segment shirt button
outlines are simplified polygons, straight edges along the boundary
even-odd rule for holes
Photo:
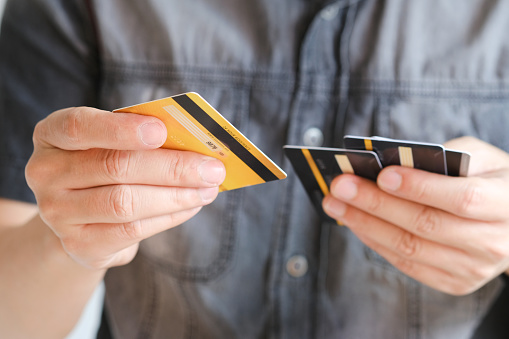
[[[308,263],[307,258],[301,255],[295,255],[290,258],[287,262],[286,269],[289,275],[293,277],[297,278],[301,277],[307,273],[308,269]]]
[[[306,130],[303,136],[303,141],[305,146],[312,147],[317,147],[322,146],[324,138],[321,130],[315,127],[313,127]]]
[[[322,10],[320,15],[324,20],[328,20],[329,21],[335,18],[339,12],[339,4],[332,4],[334,5],[330,5]]]

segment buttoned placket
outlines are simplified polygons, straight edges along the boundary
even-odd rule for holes
[[[287,143],[310,146],[331,146],[334,129],[337,124],[335,116],[339,111],[339,97],[341,96],[338,85],[342,76],[340,67],[341,59],[335,47],[342,43],[341,33],[348,8],[345,1],[338,1],[323,8],[317,12],[306,33],[300,52],[298,80],[296,86]],[[280,243],[280,280],[275,288],[279,289],[279,305],[276,309],[280,325],[276,337],[281,338],[301,338],[316,337],[317,316],[314,308],[318,295],[318,284],[323,284],[326,267],[321,267],[321,256],[327,255],[326,241],[330,225],[321,223],[317,213],[309,200],[302,201],[302,194],[289,193],[289,205],[291,210],[284,234],[286,238]],[[290,192],[303,189],[298,181],[294,180]],[[327,63],[322,63],[324,57],[329,59]]]

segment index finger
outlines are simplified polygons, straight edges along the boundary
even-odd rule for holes
[[[380,188],[389,194],[448,212],[461,217],[487,221],[499,221],[505,217],[507,202],[507,191],[509,187],[509,177],[501,173],[499,177],[451,177],[403,167],[393,166],[385,169],[379,174],[377,183]]]
[[[164,123],[154,117],[125,113],[115,113],[87,107],[77,107],[56,111],[37,124],[34,133],[34,145],[42,147],[53,147],[68,150],[83,150],[97,148],[123,150],[139,150],[158,148],[166,141],[167,131]]]

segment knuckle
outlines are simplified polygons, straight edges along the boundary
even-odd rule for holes
[[[173,189],[169,191],[170,197],[169,202],[170,200],[173,206],[178,207],[184,206],[189,199],[189,190],[187,189]]]
[[[38,176],[38,172],[39,166],[36,165],[33,157],[31,157],[27,163],[25,167],[25,177],[30,188],[31,186],[32,188],[32,183],[36,184],[35,183]]]
[[[102,162],[104,165],[104,170],[109,179],[113,180],[116,182],[122,182],[128,177],[129,171],[131,166],[132,156],[131,152],[127,151],[115,150],[106,150],[105,153],[104,158]]]
[[[186,170],[185,161],[183,154],[180,152],[173,152],[172,156],[170,157],[169,162],[170,162],[168,167],[170,171],[170,178],[173,182],[177,183],[183,180],[184,175],[186,174]]]
[[[46,125],[45,120],[41,120],[35,125],[33,133],[32,138],[34,145],[36,145],[41,144],[44,139],[47,132],[46,131]]]
[[[460,193],[458,197],[457,208],[457,213],[461,215],[467,215],[471,214],[473,209],[477,209],[481,203],[483,199],[483,192],[481,183],[478,178],[471,178],[467,184],[463,188],[459,190]]]
[[[383,197],[379,194],[372,194],[369,198],[368,206],[368,210],[374,212],[379,211],[383,209]]]
[[[45,166],[41,163],[33,156],[32,156],[27,163],[25,169],[25,176],[28,186],[33,190],[38,187],[40,182],[44,180],[47,177],[48,171],[45,170]]]
[[[39,213],[42,219],[49,225],[54,225],[59,224],[60,219],[62,214],[60,209],[62,204],[55,199],[52,199],[47,197],[42,199],[38,199],[38,203]]]
[[[486,252],[489,254],[492,259],[493,260],[497,262],[509,258],[509,247],[506,242],[502,241],[490,241],[485,248],[486,248]]]
[[[134,216],[134,205],[135,205],[133,192],[130,186],[126,185],[116,185],[111,189],[110,194],[108,198],[108,205],[116,218],[119,220],[128,220]]]
[[[169,201],[171,201],[175,212],[204,205],[205,203],[200,194],[198,189],[186,188],[179,188],[170,190],[170,197]]]
[[[34,191],[43,190],[47,189],[47,186],[56,187],[56,183],[59,179],[63,178],[62,174],[70,173],[70,162],[58,161],[60,159],[47,154],[46,155],[34,154],[27,163],[25,167],[25,178],[29,187]]]
[[[427,200],[430,196],[433,196],[433,189],[427,181],[421,181],[414,187],[415,193],[416,201],[423,201]]]
[[[129,222],[121,224],[119,228],[119,234],[120,238],[125,240],[142,239],[144,234],[143,229],[141,222],[142,221],[137,221]]]
[[[420,239],[413,234],[406,232],[397,238],[395,242],[396,246],[395,247],[399,255],[405,258],[413,257],[417,255],[420,249],[421,245]]]
[[[77,107],[69,110],[65,115],[62,121],[62,129],[66,138],[71,142],[75,144],[79,143],[82,137],[82,129],[84,118],[84,112],[82,108]]]
[[[438,214],[436,210],[428,206],[424,206],[421,212],[416,215],[414,222],[414,228],[418,234],[428,235],[436,232],[439,228],[440,220]]]

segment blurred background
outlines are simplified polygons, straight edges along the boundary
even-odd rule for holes
[[[104,292],[104,287],[101,285],[97,290],[91,299],[84,312],[80,321],[74,330],[66,339],[93,339],[96,337],[96,333],[99,322],[100,316],[102,309],[102,303]],[[4,7],[6,0],[0,0],[0,18],[3,18]]]
[[[0,0],[0,16],[3,12],[4,4],[5,4],[5,0]]]

